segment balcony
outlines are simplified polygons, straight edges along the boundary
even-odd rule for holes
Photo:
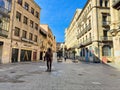
[[[81,48],[86,46],[92,43],[92,38],[88,38],[88,39],[82,42],[81,42],[79,47]]]
[[[0,28],[0,36],[7,37],[8,37],[8,31],[4,30]]]
[[[87,29],[88,32],[91,28],[91,24],[88,24],[86,29]]]
[[[1,14],[6,17],[10,17],[9,12],[8,10],[0,6],[0,14]]]
[[[112,41],[114,39],[110,36],[108,37],[102,37],[100,38],[102,42],[103,41]]]
[[[114,9],[120,10],[120,0],[113,0],[113,8],[116,8]]]

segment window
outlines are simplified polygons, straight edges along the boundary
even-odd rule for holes
[[[20,36],[20,28],[15,27],[14,35],[16,36]]]
[[[102,55],[105,56],[111,56],[111,47],[108,45],[106,45],[102,47]]]
[[[33,34],[31,32],[29,35],[29,40],[32,40],[33,36]]]
[[[18,4],[22,6],[22,0],[18,0]]]
[[[34,23],[31,19],[30,22],[30,27],[34,28],[32,27],[34,27]]]
[[[37,35],[34,36],[34,41],[37,42]]]
[[[25,2],[24,7],[26,10],[29,10],[29,4]]]
[[[31,6],[31,12],[34,16],[34,10]]]
[[[17,21],[21,21],[21,13],[17,12],[16,13],[16,17]]]
[[[104,37],[107,37],[107,30],[104,30],[103,33]]]
[[[23,23],[26,24],[28,23],[28,18],[24,16],[24,18]]]
[[[105,7],[108,7],[108,0],[105,0]]]
[[[28,32],[23,30],[22,34],[22,38],[26,38],[27,34],[27,33]]]
[[[38,24],[35,23],[35,29],[38,30]]]
[[[39,18],[39,14],[36,10],[36,17]]]
[[[107,23],[107,16],[105,15],[102,16],[103,25],[106,25]]]
[[[103,1],[104,0],[100,0],[100,5],[102,8]]]

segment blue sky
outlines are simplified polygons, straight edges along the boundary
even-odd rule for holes
[[[83,8],[87,0],[35,0],[36,3],[41,7],[40,18],[40,23],[43,24],[48,24],[56,38],[56,41],[59,42],[64,42],[64,36],[65,28],[69,27],[69,25],[72,19],[77,8]]]

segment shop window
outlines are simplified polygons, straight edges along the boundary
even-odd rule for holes
[[[102,55],[105,56],[111,56],[111,47],[108,45],[106,45],[102,47]]]

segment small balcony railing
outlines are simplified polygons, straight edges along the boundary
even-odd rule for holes
[[[80,42],[80,45],[84,46],[88,45],[92,43],[92,38],[88,38],[88,39],[82,42]]]
[[[0,28],[0,36],[7,37],[8,37],[8,31],[4,30]]]
[[[110,36],[108,37],[101,37],[101,41],[112,41],[114,39]]]
[[[107,27],[110,26],[110,21],[103,21],[102,24],[103,27]]]

